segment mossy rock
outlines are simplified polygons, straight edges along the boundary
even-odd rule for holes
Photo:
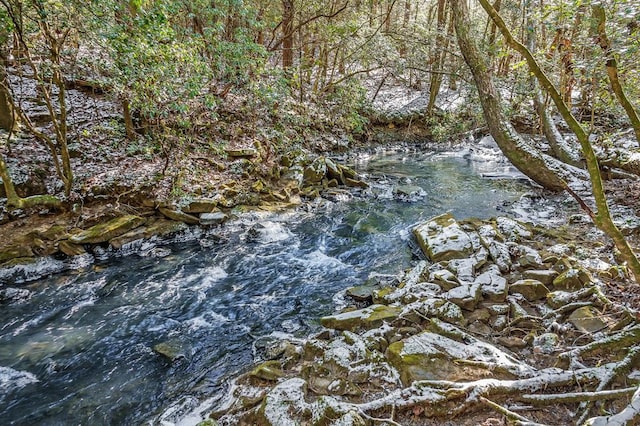
[[[105,242],[124,234],[131,230],[140,226],[145,223],[145,219],[141,217],[133,215],[126,215],[111,220],[105,223],[99,224],[70,237],[69,241],[75,244],[95,244]]]
[[[385,356],[393,367],[397,369],[404,384],[408,385],[415,381],[424,380],[471,381],[488,377],[505,379],[514,377],[523,367],[514,359],[506,353],[491,345],[475,339],[468,339],[463,342],[433,332],[424,332],[391,344],[385,352]],[[500,365],[500,369],[493,369],[494,365]]]
[[[282,370],[281,365],[279,361],[266,361],[254,368],[249,374],[252,378],[253,377],[264,380],[271,381],[276,381],[285,375]]]
[[[305,184],[317,184],[321,182],[327,173],[327,166],[324,157],[319,157],[306,167],[305,167],[303,176]]]
[[[183,212],[161,207],[159,210],[160,213],[167,218],[172,220],[185,223],[189,225],[198,225],[200,222],[198,217],[188,214]]]
[[[390,321],[398,317],[402,310],[402,308],[383,305],[372,305],[372,306],[362,309],[324,317],[321,318],[321,324],[325,327],[338,330],[342,330],[355,331],[363,329],[371,329],[380,326],[385,321]]]
[[[533,279],[522,279],[524,280],[519,280],[509,286],[509,294],[520,294],[529,301],[533,301],[543,299],[545,299],[549,293],[549,289],[540,281]]]
[[[87,253],[83,246],[78,244],[74,244],[67,240],[61,241],[58,245],[58,249],[63,253],[68,256],[72,257],[73,256],[83,255]]]
[[[236,158],[248,158],[257,157],[259,153],[256,149],[252,148],[243,148],[233,149],[229,148],[231,149],[226,149],[225,152],[229,157]]]
[[[192,201],[186,206],[182,207],[181,210],[186,213],[193,214],[213,212],[217,210],[219,199],[211,199],[203,198],[201,199],[196,199]]]
[[[34,255],[32,248],[27,245],[14,245],[0,249],[0,263],[10,260],[18,258],[33,257]]]
[[[527,270],[523,272],[523,279],[529,279],[536,280],[542,283],[543,285],[548,286],[552,285],[554,279],[558,277],[559,273],[554,270]]]
[[[602,318],[602,314],[594,308],[590,306],[586,306],[579,308],[572,312],[568,319],[578,330],[584,333],[594,333],[607,328],[608,326],[607,322]]]
[[[572,291],[581,289],[588,285],[593,281],[588,271],[582,268],[570,268],[562,273],[553,280],[553,287],[557,290],[568,290]]]

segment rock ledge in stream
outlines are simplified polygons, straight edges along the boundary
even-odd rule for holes
[[[69,241],[75,244],[94,244],[106,242],[127,232],[145,223],[145,219],[141,217],[133,215],[128,215],[116,218],[108,222],[96,225],[70,237]]]

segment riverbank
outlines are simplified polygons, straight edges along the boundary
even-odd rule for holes
[[[604,262],[608,257],[597,240],[572,228],[556,229],[533,227],[502,216],[488,221],[473,220],[457,221],[449,213],[432,218],[412,228],[425,259],[393,280],[371,281],[344,291],[350,306],[320,320],[325,329],[306,339],[275,338],[256,355],[259,361],[254,368],[234,381],[225,400],[204,424],[313,424],[494,425],[508,421],[556,424],[609,424],[638,416],[640,373],[637,362],[640,351],[640,314],[636,300],[629,304],[614,287],[627,285],[623,268]]]

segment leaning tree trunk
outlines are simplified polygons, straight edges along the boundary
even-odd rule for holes
[[[470,22],[466,0],[451,0],[450,2],[459,46],[465,60],[470,69],[477,87],[485,118],[491,134],[500,148],[513,165],[533,180],[543,186],[552,190],[561,191],[566,188],[566,183],[548,168],[546,158],[523,141],[504,114],[501,105],[500,98],[493,83],[489,66],[485,58],[481,54],[470,32],[473,27]]]
[[[560,113],[576,136],[581,146],[590,178],[597,211],[593,212],[581,201],[581,205],[589,214],[596,226],[608,235],[614,242],[617,248],[628,265],[636,280],[640,280],[640,262],[623,235],[614,223],[611,216],[607,202],[597,157],[589,141],[588,134],[572,114],[560,93],[542,70],[530,51],[513,37],[503,20],[487,0],[478,0],[482,6],[500,30],[508,45],[522,55],[526,60],[530,70],[536,77],[541,86],[551,97]]]
[[[568,143],[567,143],[555,124],[544,99],[543,93],[537,80],[534,75],[530,75],[530,85],[532,89],[532,96],[534,108],[538,115],[543,133],[549,145],[553,156],[563,162],[578,167],[583,167],[578,155],[572,155],[572,150]],[[525,7],[525,24],[527,28],[527,47],[533,53],[536,49],[536,31],[537,23],[530,15]],[[495,29],[495,24],[492,24]]]
[[[623,107],[629,118],[635,133],[636,138],[640,143],[640,119],[636,110],[626,95],[624,90],[619,80],[617,61],[611,48],[611,44],[607,36],[605,27],[606,21],[606,16],[604,8],[599,4],[594,4],[592,7],[593,14],[597,21],[598,41],[601,48],[606,56],[606,60],[605,64],[611,87],[618,101]]]

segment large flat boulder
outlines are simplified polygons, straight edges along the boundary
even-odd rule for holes
[[[145,223],[145,219],[141,217],[133,215],[126,215],[111,220],[107,222],[96,225],[70,237],[69,242],[76,244],[95,244],[105,242],[124,234],[140,226]]]
[[[413,232],[422,250],[428,258],[435,262],[461,258],[467,258],[473,254],[473,245],[471,239],[467,234],[460,226],[450,213],[432,218],[426,222],[415,227]]]
[[[401,312],[401,308],[383,305],[373,305],[366,308],[324,317],[321,318],[321,324],[325,327],[338,330],[343,330],[354,331],[374,328],[382,325],[383,321],[389,321],[397,318]]]
[[[495,378],[511,378],[523,372],[524,367],[512,357],[494,346],[479,340],[468,337],[464,342],[452,339],[436,333],[424,332],[391,344],[385,354],[390,363],[397,369],[404,384],[409,386],[413,381],[427,380],[470,381],[488,377]]]

